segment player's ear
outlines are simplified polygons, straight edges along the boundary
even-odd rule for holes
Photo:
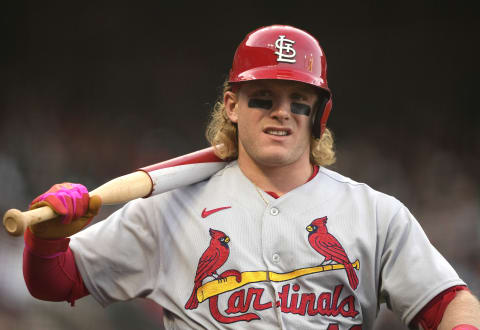
[[[231,91],[227,91],[224,95],[224,101],[225,111],[227,116],[233,123],[237,123],[238,121],[238,95],[235,93]]]

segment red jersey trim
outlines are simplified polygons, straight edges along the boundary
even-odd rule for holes
[[[318,165],[314,165],[313,172],[309,179],[306,182],[306,183],[310,181],[317,175],[319,171],[319,167]],[[270,191],[264,191],[268,194],[274,198],[277,199],[280,197],[277,193]]]
[[[314,165],[313,172],[311,176],[307,181],[308,182],[312,180],[318,173],[319,171],[319,167],[318,165]]]

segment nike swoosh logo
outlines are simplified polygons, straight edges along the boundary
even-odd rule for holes
[[[222,210],[231,208],[231,206],[227,206],[229,207],[222,207],[210,210],[207,211],[206,208],[204,208],[201,214],[201,217],[204,218],[205,218],[212,214]]]

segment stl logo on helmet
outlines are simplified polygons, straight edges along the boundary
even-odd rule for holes
[[[275,44],[275,48],[279,50],[274,53],[279,56],[277,58],[277,62],[295,63],[296,62],[295,58],[296,54],[295,48],[294,50],[293,45],[295,41],[287,39],[285,39],[285,35],[280,35],[278,39],[276,40]]]

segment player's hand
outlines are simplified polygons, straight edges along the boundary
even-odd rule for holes
[[[89,197],[88,190],[82,184],[66,183],[61,183],[53,186],[46,192],[33,200],[30,204],[29,209],[33,209],[44,206],[49,206],[59,215],[57,218],[30,226],[30,230],[36,237],[44,239],[57,239],[70,236],[78,232],[88,225],[92,219],[98,212],[102,204],[101,198],[97,196]]]

